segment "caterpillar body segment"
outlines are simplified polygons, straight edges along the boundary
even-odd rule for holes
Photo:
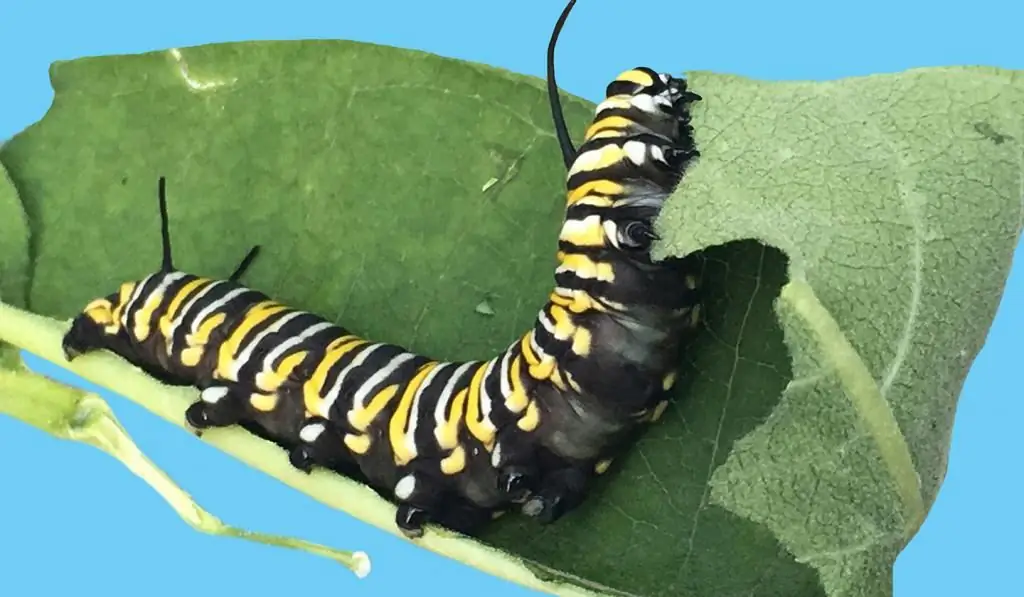
[[[699,282],[690,260],[651,260],[655,218],[696,152],[689,123],[689,105],[700,98],[687,90],[685,81],[641,67],[624,72],[610,83],[579,148],[573,148],[556,100],[552,99],[553,118],[567,169],[565,218],[558,237],[554,285],[531,328],[487,360],[456,363],[438,361],[394,345],[365,339],[315,314],[288,307],[237,282],[255,255],[251,252],[228,280],[202,278],[173,268],[163,178],[159,195],[164,254],[161,270],[87,305],[63,341],[68,360],[96,349],[108,349],[163,380],[198,387],[201,397],[185,411],[187,422],[196,430],[237,424],[287,449],[292,465],[306,471],[322,466],[361,481],[397,504],[396,524],[408,537],[418,536],[429,521],[471,535],[495,515],[513,507],[545,523],[556,520],[582,503],[594,476],[602,473],[664,409],[676,379],[682,341],[695,324],[699,306]],[[549,47],[549,84],[556,90],[551,59],[558,32],[572,5],[563,11]]]
[[[698,305],[697,286],[689,261],[652,262],[653,220],[681,176],[683,164],[697,155],[690,134],[686,105],[697,99],[680,80],[640,68],[624,73],[608,87],[608,98],[598,107],[595,120],[569,168],[567,216],[560,237],[554,289],[533,326],[502,353],[484,362],[440,363],[395,348],[356,340],[333,349],[345,356],[322,357],[325,368],[316,380],[282,386],[288,401],[306,400],[306,408],[318,415],[303,428],[292,459],[305,467],[351,453],[372,483],[389,489],[398,506],[397,524],[412,537],[452,499],[489,511],[519,502],[524,513],[550,523],[582,502],[592,477],[606,471],[612,459],[630,444],[641,427],[662,414],[675,381],[681,344]],[[352,377],[351,386],[339,385],[337,379]],[[462,530],[471,524],[448,519]]]

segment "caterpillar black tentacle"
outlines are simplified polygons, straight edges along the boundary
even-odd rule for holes
[[[554,127],[565,167],[570,168],[576,155],[576,150],[573,145],[563,115],[555,74],[555,48],[562,29],[576,1],[570,0],[565,7],[556,22],[551,35],[547,51],[547,88]]]
[[[228,278],[229,281],[239,281],[244,274],[258,255],[261,249],[260,245],[254,245],[235,269]]]
[[[698,155],[689,123],[689,104],[700,99],[682,80],[641,67],[624,72],[611,82],[579,149],[559,133],[560,150],[568,163],[566,215],[559,235],[555,286],[530,329],[491,359],[459,363],[436,361],[393,344],[370,342],[316,315],[287,307],[232,279],[214,280],[174,270],[171,259],[167,210],[161,181],[161,226],[165,251],[161,270],[87,305],[64,340],[67,357],[107,348],[143,368],[198,387],[201,398],[187,409],[186,420],[196,430],[238,424],[288,450],[291,464],[305,471],[319,465],[360,480],[397,504],[396,524],[408,537],[418,536],[429,521],[472,535],[495,514],[517,505],[523,513],[546,523],[556,520],[583,502],[593,476],[603,473],[646,424],[660,417],[675,383],[683,338],[695,323],[700,301],[697,276],[689,260],[652,261],[649,248],[656,239],[653,222],[690,161]],[[558,31],[573,5],[568,3],[549,45],[549,88],[557,95],[551,58]],[[557,99],[551,101],[556,130],[565,128]],[[252,259],[248,256],[236,271],[240,276]]]

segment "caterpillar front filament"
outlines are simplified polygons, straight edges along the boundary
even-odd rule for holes
[[[689,123],[689,105],[700,98],[686,89],[686,81],[639,66],[612,80],[579,149],[573,147],[559,107],[553,64],[555,43],[574,1],[561,13],[548,47],[548,85],[555,128],[568,173],[565,218],[559,235],[554,288],[539,310],[534,325],[499,354],[473,362],[441,362],[392,344],[373,342],[315,314],[287,306],[238,282],[254,252],[224,281],[178,271],[173,267],[164,178],[160,178],[159,199],[164,258],[160,270],[88,304],[63,340],[67,359],[98,349],[108,349],[167,382],[196,386],[202,394],[186,411],[187,422],[196,429],[239,424],[288,450],[292,464],[305,470],[319,465],[360,480],[398,504],[396,523],[408,536],[417,536],[430,521],[471,535],[495,514],[518,504],[524,514],[551,523],[583,502],[593,475],[603,473],[645,425],[661,416],[675,381],[683,338],[695,326],[699,303],[697,276],[691,260],[652,261],[655,219],[696,152]]]

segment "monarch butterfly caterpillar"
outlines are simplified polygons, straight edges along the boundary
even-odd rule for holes
[[[699,304],[697,279],[685,260],[652,261],[653,221],[696,152],[689,123],[689,104],[701,98],[687,90],[685,81],[639,66],[612,80],[579,149],[573,148],[561,111],[553,68],[555,43],[575,0],[571,0],[561,14],[550,39],[547,57],[549,101],[567,176],[567,208],[558,241],[555,286],[531,328],[499,354],[483,361],[439,362],[395,345],[368,341],[315,314],[287,307],[237,282],[254,253],[226,280],[214,280],[175,270],[172,261],[164,178],[159,185],[163,262],[160,270],[90,303],[74,321],[62,344],[68,360],[95,349],[108,349],[169,382],[197,386],[201,398],[186,410],[186,420],[195,430],[238,424],[288,449],[292,465],[308,471],[316,464],[362,480],[397,504],[396,524],[407,536],[418,537],[428,521],[471,535],[494,515],[517,503],[524,514],[551,523],[583,502],[592,476],[603,473],[645,424],[661,416],[675,382],[684,332],[695,325]]]

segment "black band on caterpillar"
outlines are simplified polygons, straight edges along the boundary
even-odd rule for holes
[[[605,471],[645,424],[661,416],[675,380],[684,332],[693,327],[698,305],[697,280],[684,261],[652,262],[653,223],[690,159],[698,155],[690,130],[688,105],[700,98],[687,90],[685,81],[641,67],[621,73],[610,85],[578,150],[559,132],[560,148],[568,163],[566,216],[559,234],[555,286],[531,329],[489,360],[460,363],[439,362],[392,344],[370,342],[316,315],[284,306],[237,281],[256,255],[251,251],[228,280],[210,280],[173,269],[163,178],[159,195],[164,255],[161,270],[87,305],[63,341],[68,359],[95,349],[109,349],[150,372],[201,389],[201,399],[189,407],[186,420],[196,429],[237,424],[289,450],[292,464],[306,471],[319,465],[360,480],[399,505],[395,523],[409,536],[417,536],[430,521],[470,534],[497,513],[519,503],[522,512],[545,522],[556,520],[584,500],[591,477]],[[549,89],[557,97],[550,57],[572,1],[563,12],[549,46]],[[551,101],[556,131],[566,128],[555,96]]]

